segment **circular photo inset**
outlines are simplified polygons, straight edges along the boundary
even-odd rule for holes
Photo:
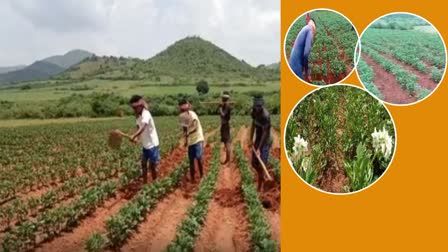
[[[383,101],[395,105],[402,105],[413,104],[426,98],[436,89],[445,74],[446,66],[446,50],[444,42],[436,28],[423,18],[409,13],[396,13],[383,16],[371,23],[361,36],[361,56],[356,70],[360,80],[367,90]]]
[[[325,9],[317,9],[306,13],[295,20],[290,26],[285,39],[284,49],[284,53],[290,69],[297,77],[309,84],[318,85],[334,84],[343,80],[351,73],[354,68],[354,58],[356,45],[358,41],[358,34],[355,28],[349,20],[344,16],[336,11]]]
[[[395,152],[396,140],[395,125],[389,112],[383,104],[361,88],[349,85],[337,85],[318,89],[305,96],[295,107],[289,115],[285,130],[284,146],[290,164],[298,176],[311,186],[324,192],[341,194],[359,191],[368,187],[377,181],[385,172],[392,160]]]

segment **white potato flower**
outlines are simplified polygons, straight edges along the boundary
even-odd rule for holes
[[[300,158],[308,149],[308,142],[299,135],[296,136],[298,137],[294,137],[294,144],[293,149],[294,155],[298,158]]]
[[[377,131],[375,127],[375,129],[373,133],[372,132],[373,143],[372,143],[376,153],[380,152],[385,158],[387,160],[390,156],[392,152],[393,144],[392,138],[388,133],[385,128],[384,126],[382,131]]]

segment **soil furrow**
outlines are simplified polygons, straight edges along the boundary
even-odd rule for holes
[[[250,251],[250,242],[248,221],[245,211],[245,205],[241,189],[241,176],[235,162],[233,161],[230,163],[222,166],[219,174],[216,191],[213,199],[209,206],[209,208],[205,223],[200,235],[197,240],[196,244],[195,251]],[[221,150],[221,155],[225,155],[225,151]]]
[[[363,53],[362,56],[366,63],[373,69],[374,75],[374,84],[378,89],[381,93],[383,95],[384,101],[396,104],[407,104],[415,102],[417,98],[404,89],[396,80],[395,76],[385,70],[375,61],[370,57]]]

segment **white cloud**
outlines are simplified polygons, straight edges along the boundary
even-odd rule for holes
[[[198,35],[218,45],[238,58],[242,58],[253,65],[270,63],[279,61],[280,25],[279,1],[231,0],[70,0],[63,1],[55,0],[8,0],[0,2],[0,15],[4,21],[0,22],[0,33],[5,36],[0,42],[1,57],[0,66],[31,63],[35,60],[77,48],[89,50],[99,55],[129,56],[143,58],[148,58],[162,50],[172,43],[189,35]]]

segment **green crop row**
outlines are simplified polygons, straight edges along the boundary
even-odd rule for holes
[[[363,48],[364,52],[379,64],[388,72],[394,75],[400,85],[407,90],[411,92],[416,92],[419,85],[418,86],[417,80],[417,76],[398,66],[389,60],[380,55],[374,50],[365,46]]]
[[[373,83],[374,79],[374,73],[372,68],[366,63],[362,57],[359,60],[358,66],[358,70],[359,76],[362,82],[366,88],[368,90],[373,94],[380,99],[384,99],[381,93],[378,89]]]
[[[90,214],[107,199],[113,196],[118,187],[117,183],[113,181],[106,181],[99,185],[82,192],[80,197],[67,205],[47,211],[40,215],[35,220],[31,220],[24,222],[17,227],[6,233],[2,244],[4,252],[14,251],[14,252],[30,250],[36,246],[39,242],[37,238],[48,240],[57,236],[63,231],[67,231],[77,226],[80,220]]]
[[[118,247],[125,241],[140,222],[144,220],[145,214],[151,210],[162,197],[173,190],[178,184],[181,178],[184,174],[188,166],[187,160],[185,162],[177,167],[168,177],[155,181],[149,185],[145,185],[136,197],[119,210],[117,214],[109,218],[106,222],[107,234],[100,234],[96,233],[91,236],[86,243],[86,251],[101,251],[109,247]]]
[[[36,214],[54,206],[58,202],[65,200],[74,196],[80,191],[97,184],[102,181],[109,179],[118,175],[119,172],[125,172],[124,167],[118,167],[118,160],[110,164],[109,167],[100,167],[85,174],[79,177],[75,177],[66,181],[59,187],[55,189],[51,189],[40,196],[31,197],[24,199],[18,199],[14,200],[9,204],[3,205],[0,209],[0,220],[4,226],[9,226],[14,219],[19,224],[27,219],[28,215],[35,216]]]
[[[270,156],[269,161],[270,167],[271,165],[272,169],[275,179],[277,183],[280,183],[281,178],[280,173],[281,173],[280,164],[280,160],[279,160],[275,158]]]
[[[409,64],[422,71],[427,68],[422,60],[426,59],[440,69],[445,67],[445,49],[441,37],[436,33],[428,33],[415,30],[400,30],[382,29],[368,28],[362,38],[363,47],[365,45],[372,46],[372,44],[376,44],[374,49],[386,53],[391,53],[400,60]]]
[[[193,251],[195,241],[201,230],[206,218],[208,209],[209,202],[214,193],[220,169],[220,147],[217,143],[212,150],[212,158],[209,172],[200,184],[198,191],[195,196],[194,201],[187,211],[185,219],[181,222],[177,228],[175,239],[170,243],[166,249],[166,251]]]
[[[272,239],[270,227],[263,212],[263,207],[259,199],[256,187],[254,183],[254,176],[245,157],[240,144],[238,144],[234,151],[236,156],[242,179],[242,188],[246,206],[246,212],[249,218],[249,224],[251,232],[251,239],[253,247],[251,251],[278,251],[278,244]]]

